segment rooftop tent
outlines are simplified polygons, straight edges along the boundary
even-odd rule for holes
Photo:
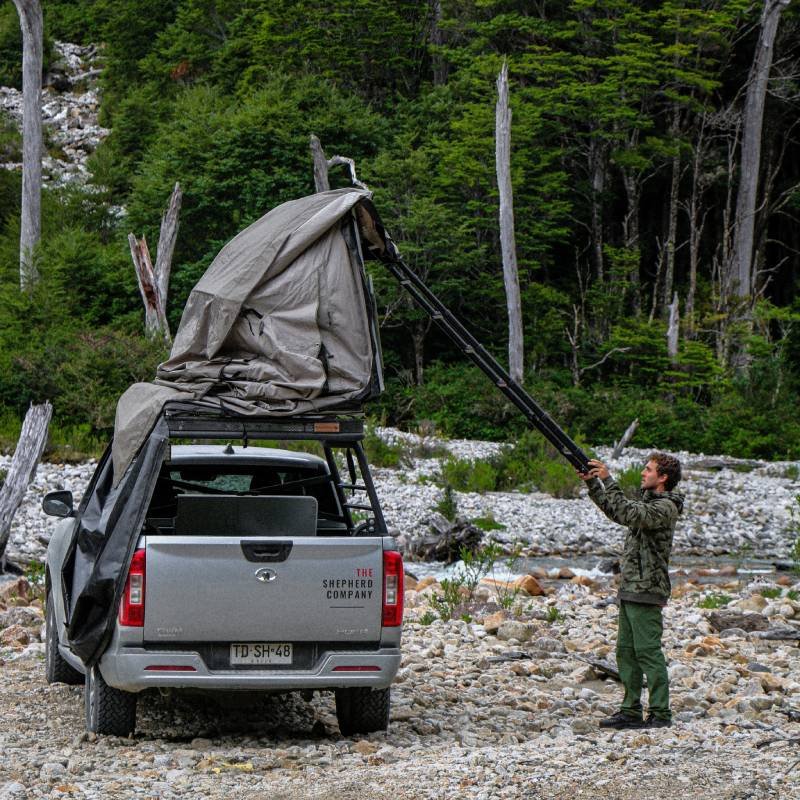
[[[288,415],[358,407],[383,389],[380,347],[371,286],[364,270],[364,258],[392,247],[376,215],[369,191],[347,188],[320,193],[281,204],[244,230],[223,247],[189,296],[169,359],[159,365],[154,382],[133,384],[118,402],[113,445],[114,485],[118,483],[153,427],[165,403],[179,401],[231,415]]]

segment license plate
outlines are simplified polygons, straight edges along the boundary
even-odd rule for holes
[[[291,664],[293,647],[292,643],[274,643],[253,642],[249,643],[231,643],[230,648],[230,665],[258,665]]]

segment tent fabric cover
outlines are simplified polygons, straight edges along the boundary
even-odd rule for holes
[[[169,438],[166,422],[162,419],[155,426],[123,479],[114,486],[112,460],[107,450],[78,509],[76,524],[69,550],[62,566],[61,585],[67,617],[66,633],[71,650],[88,666],[99,660],[113,633],[117,609],[129,567],[159,471],[167,450]]]
[[[189,401],[240,415],[290,415],[324,410],[352,402],[361,402],[375,395],[382,384],[377,329],[370,317],[372,307],[361,252],[356,217],[363,228],[370,218],[356,205],[370,200],[371,192],[347,188],[319,193],[282,204],[246,228],[224,246],[190,294],[168,360],[158,366],[155,382],[133,384],[120,398],[117,409],[113,447],[114,485],[118,484],[168,401]]]

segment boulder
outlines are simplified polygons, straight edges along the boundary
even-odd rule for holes
[[[514,587],[531,596],[542,596],[546,594],[544,589],[537,579],[532,575],[529,574],[518,577],[513,583]]]
[[[514,620],[506,620],[498,626],[496,634],[497,638],[503,641],[507,641],[515,639],[521,642],[529,641],[533,633],[533,629],[525,623]]]
[[[497,634],[499,628],[507,619],[506,613],[503,611],[498,611],[492,614],[491,614],[484,619],[483,624],[485,631],[490,634]]]
[[[749,597],[739,600],[731,604],[728,608],[735,608],[742,611],[760,612],[764,610],[768,604],[768,600],[759,594],[754,594]]]
[[[28,631],[20,625],[13,625],[4,629],[0,634],[0,645],[16,647],[22,647],[30,643],[30,635]]]
[[[418,580],[413,576],[408,573],[404,573],[404,590],[415,590],[418,584]]]
[[[737,628],[748,632],[766,630],[769,626],[769,622],[762,614],[754,612],[745,613],[738,611],[725,608],[709,613],[707,619],[712,628],[716,631],[723,631],[729,629]]]

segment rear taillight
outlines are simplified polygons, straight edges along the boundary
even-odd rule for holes
[[[402,624],[404,591],[403,572],[403,563],[401,554],[396,551],[384,551],[383,556],[383,570],[384,578],[382,616],[382,626],[387,627],[398,626]]]
[[[119,621],[122,626],[142,627],[144,623],[146,562],[144,548],[134,552],[129,570],[120,607]]]

